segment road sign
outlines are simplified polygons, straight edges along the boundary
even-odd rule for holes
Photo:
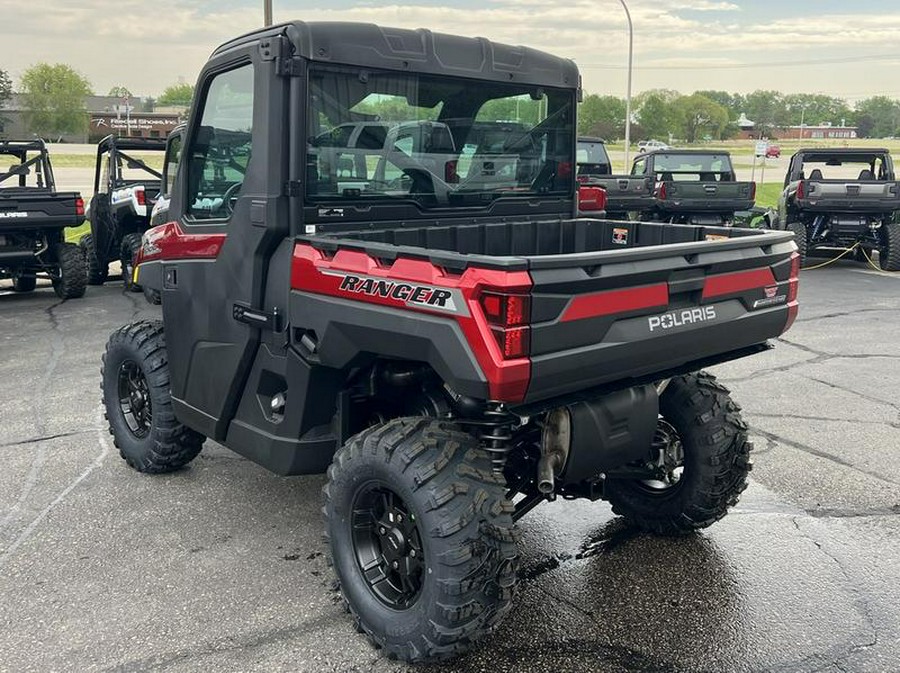
[[[755,156],[759,157],[763,157],[766,155],[768,147],[768,141],[762,140],[756,142],[755,149]]]

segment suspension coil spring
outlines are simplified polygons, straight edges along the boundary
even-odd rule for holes
[[[471,426],[481,442],[483,447],[491,456],[492,469],[501,474],[505,466],[507,455],[513,449],[514,428],[520,422],[518,417],[506,410],[501,403],[488,403],[482,413],[482,418],[475,420],[466,420],[465,424]]]

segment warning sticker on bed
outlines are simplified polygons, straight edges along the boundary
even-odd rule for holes
[[[613,228],[612,233],[612,243],[620,245],[627,245],[628,241],[629,230],[626,228]]]

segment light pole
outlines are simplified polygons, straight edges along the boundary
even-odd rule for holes
[[[630,146],[631,106],[632,82],[633,58],[633,25],[629,9],[625,0],[619,0],[626,14],[629,32],[628,63],[627,80],[626,103],[625,138],[625,173],[629,172]]]
[[[271,26],[273,22],[272,17],[272,0],[263,0],[264,20],[264,26]]]

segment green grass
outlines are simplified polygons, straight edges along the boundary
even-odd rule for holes
[[[767,183],[757,184],[756,205],[762,207],[769,207],[776,208],[778,204],[778,200],[784,187],[781,182],[765,182]]]
[[[65,240],[68,242],[78,243],[81,237],[85,234],[90,233],[90,222],[86,221],[83,224],[76,228],[66,229],[65,234]]]
[[[53,152],[51,155],[51,162],[54,168],[87,168],[94,169],[96,162],[96,155],[90,154],[66,154]],[[157,170],[161,170],[163,163],[163,155],[159,152],[151,154],[134,153],[130,155],[135,158],[143,161],[149,166]]]

